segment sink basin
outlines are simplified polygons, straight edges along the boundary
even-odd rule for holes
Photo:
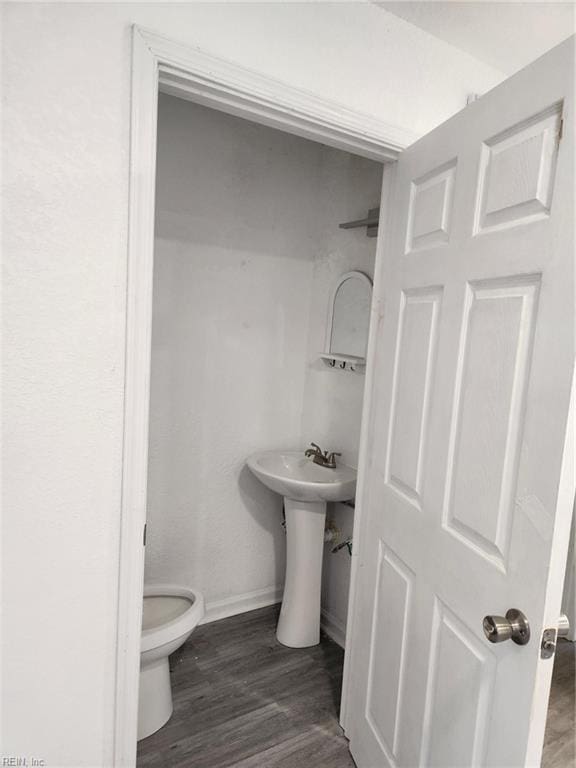
[[[339,465],[334,469],[326,468],[314,463],[311,459],[304,456],[303,452],[281,452],[270,451],[252,455],[247,462],[250,469],[262,483],[272,490],[291,500],[314,502],[334,502],[354,499],[356,483],[356,471],[345,465]]]
[[[256,477],[266,486],[284,497],[287,549],[285,585],[277,632],[278,641],[289,647],[300,648],[318,644],[320,637],[320,609],[322,565],[326,511],[327,502],[345,501],[354,498],[356,482],[356,471],[344,464],[331,469],[316,464],[302,452],[282,451],[268,451],[251,456],[247,461],[247,465]]]

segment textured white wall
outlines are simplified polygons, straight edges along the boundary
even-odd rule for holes
[[[372,274],[375,244],[362,233],[339,231],[338,222],[361,216],[379,200],[381,165],[162,94],[159,105],[158,156],[148,521],[146,580],[151,582],[174,581],[203,589],[210,614],[254,593],[261,601],[272,602],[283,579],[285,547],[280,498],[263,487],[245,467],[246,457],[257,450],[300,447],[313,438],[343,451],[345,460],[356,465],[364,377],[327,369],[317,356],[323,349],[329,297],[336,277],[354,267]],[[326,610],[345,620],[349,558],[346,552],[326,564]],[[345,508],[345,525],[352,524],[352,512]]]
[[[426,131],[463,106],[465,93],[486,91],[501,79],[500,74],[370,4],[321,4],[7,3],[2,6],[4,240],[5,266],[3,308],[7,318],[4,341],[4,517],[5,567],[3,613],[3,748],[7,753],[34,755],[54,766],[105,766],[111,763],[112,749],[124,369],[131,23],[137,23],[339,101],[417,131]]]
[[[258,482],[245,466],[246,457],[257,450],[299,447],[312,269],[321,222],[317,222],[318,172],[323,150],[318,145],[169,96],[161,96],[159,105],[158,158],[148,512],[147,581],[173,581],[192,585],[204,591],[209,614],[216,603],[264,590],[269,600],[283,580],[285,543],[281,522],[281,499]]]

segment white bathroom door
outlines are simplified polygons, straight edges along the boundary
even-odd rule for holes
[[[540,762],[553,660],[541,658],[542,631],[557,625],[575,485],[571,404],[574,361],[573,38],[497,87],[404,152],[397,163],[392,199],[379,248],[380,319],[375,330],[373,376],[350,648],[347,660],[346,730],[358,768],[413,766],[441,768],[535,766]],[[486,638],[482,623],[486,615],[505,615],[509,608],[524,612],[532,633],[526,646],[508,640],[494,645]]]

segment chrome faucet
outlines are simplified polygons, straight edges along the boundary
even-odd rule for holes
[[[313,459],[314,463],[327,468],[336,468],[336,463],[335,458],[341,456],[341,453],[333,452],[328,453],[327,451],[322,452],[321,448],[316,443],[311,443],[311,447],[305,451],[305,456]]]

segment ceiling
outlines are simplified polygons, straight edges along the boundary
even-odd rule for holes
[[[408,0],[402,2],[375,2],[378,6],[400,17],[508,75],[523,67],[575,32],[575,2],[493,2],[489,0],[478,0],[474,2],[448,2],[432,0],[420,2]]]

